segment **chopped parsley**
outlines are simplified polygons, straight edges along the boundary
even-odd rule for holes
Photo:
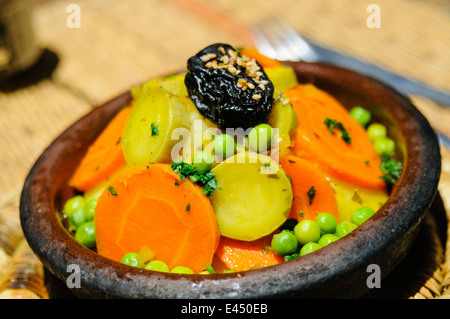
[[[311,205],[313,201],[316,194],[316,189],[315,191],[314,185],[312,186],[311,187],[307,193],[307,194],[309,198],[309,205]]]
[[[363,202],[358,193],[357,190],[354,190],[353,197],[352,196],[352,201],[353,201],[361,205],[363,205]]]
[[[215,274],[215,272],[213,268],[210,264],[207,264],[206,266],[206,270],[207,270],[209,274]]]
[[[153,137],[159,135],[159,126],[157,125],[153,122],[151,124],[151,136]]]
[[[272,250],[270,245],[265,245],[261,248],[261,251],[263,254],[267,254],[268,253]]]
[[[175,186],[180,186],[179,182],[178,181],[177,179],[175,182]]]
[[[334,129],[336,128],[340,130],[341,131],[341,135],[340,137],[348,144],[352,143],[351,142],[351,139],[348,133],[344,127],[342,123],[332,119],[328,118],[326,118],[324,122],[331,134],[336,134],[335,130]]]
[[[392,185],[400,178],[402,170],[402,163],[392,158],[391,158],[387,155],[382,155],[381,157],[382,161],[380,165],[380,170],[381,170],[383,174],[383,175],[379,177],[384,180],[388,185]]]
[[[296,258],[300,257],[300,254],[298,253],[292,253],[294,254],[284,256],[284,260],[285,262]]]
[[[115,196],[119,196],[118,195],[116,191],[113,186],[109,186],[107,189],[109,193],[110,191],[111,195]]]
[[[190,208],[190,203],[187,204],[185,210],[186,208],[186,212],[189,212],[191,207]]]
[[[181,179],[185,181],[189,178],[192,182],[197,184],[203,187],[202,193],[210,197],[213,191],[221,188],[217,184],[214,173],[208,172],[201,172],[197,171],[193,165],[180,161],[182,162],[178,162],[170,164],[173,171],[179,174]]]

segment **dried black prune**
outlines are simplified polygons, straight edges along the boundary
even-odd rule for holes
[[[246,129],[267,121],[274,103],[274,87],[261,66],[255,59],[242,55],[231,46],[223,43],[218,43],[209,46],[190,58],[187,63],[188,72],[185,78],[185,83],[190,96],[201,114],[223,129],[230,128],[241,128]]]

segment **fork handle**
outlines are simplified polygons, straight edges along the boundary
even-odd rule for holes
[[[389,85],[401,93],[408,95],[419,95],[428,98],[445,107],[450,108],[450,95],[437,90],[417,81],[403,77],[377,66],[343,54],[318,46],[313,43],[309,43],[320,58],[319,61],[332,64],[349,69],[376,79]]]

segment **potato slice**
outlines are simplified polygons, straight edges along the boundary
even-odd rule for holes
[[[189,128],[190,119],[188,110],[185,104],[176,96],[163,89],[158,85],[148,85],[144,94],[139,97],[127,121],[122,139],[124,156],[128,166],[132,166],[154,162],[171,162],[171,155],[172,147],[176,145],[179,141],[172,138],[172,132],[176,129]]]
[[[252,241],[270,234],[283,224],[289,216],[293,195],[290,181],[277,162],[266,156],[250,152],[241,152],[218,165],[210,172],[216,173],[217,185],[222,188],[212,193],[211,200],[221,234],[226,237],[247,241]]]
[[[331,186],[335,192],[335,195],[338,207],[340,221],[351,221],[352,213],[357,209],[363,206],[371,207],[376,212],[385,203],[388,198],[388,194],[386,190],[373,190],[367,189],[333,178],[329,178]]]
[[[284,91],[297,85],[298,83],[296,74],[293,68],[286,66],[280,66],[276,67],[268,67],[264,68],[265,71],[268,77],[274,86],[275,91],[284,92]]]
[[[297,115],[292,105],[281,92],[276,91],[275,102],[270,115],[267,123],[272,127],[279,129],[276,132],[275,137],[281,150],[285,150],[294,144],[291,138],[297,127]]]
[[[134,87],[131,91],[133,99],[137,100],[148,93],[147,90],[155,85],[160,87],[172,94],[178,96],[188,96],[188,92],[184,83],[185,73],[181,74],[176,74],[165,77],[159,78],[155,78],[151,80],[146,83]]]
[[[275,101],[267,123],[274,128],[278,128],[278,131],[275,137],[278,143],[280,150],[280,154],[284,154],[288,153],[287,148],[293,145],[292,135],[297,127],[297,115],[291,104],[282,92],[297,85],[298,85],[297,77],[294,70],[290,67],[284,66],[278,67],[269,67],[265,68],[266,73],[274,86],[275,91],[274,94]]]

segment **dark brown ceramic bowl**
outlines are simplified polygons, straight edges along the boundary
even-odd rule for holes
[[[22,193],[20,207],[22,228],[31,248],[42,261],[45,267],[64,282],[74,272],[68,265],[78,265],[81,276],[80,288],[72,288],[73,293],[80,297],[113,298],[259,298],[270,297],[335,298],[357,298],[369,290],[367,280],[374,270],[368,265],[379,265],[381,277],[385,277],[406,255],[415,238],[422,220],[437,193],[437,187],[440,174],[440,155],[437,137],[427,121],[407,99],[379,82],[350,71],[326,65],[299,62],[291,64],[295,69],[300,82],[310,82],[330,93],[348,107],[360,105],[369,109],[377,121],[381,122],[388,127],[388,134],[396,140],[398,159],[403,162],[403,173],[388,200],[374,216],[352,233],[338,241],[313,253],[279,265],[239,273],[206,275],[182,275],[153,272],[127,266],[103,257],[77,243],[64,228],[57,214],[63,203],[75,193],[66,184],[87,148],[117,111],[131,99],[130,93],[126,93],[97,108],[70,127],[49,146],[35,164],[26,180]]]

